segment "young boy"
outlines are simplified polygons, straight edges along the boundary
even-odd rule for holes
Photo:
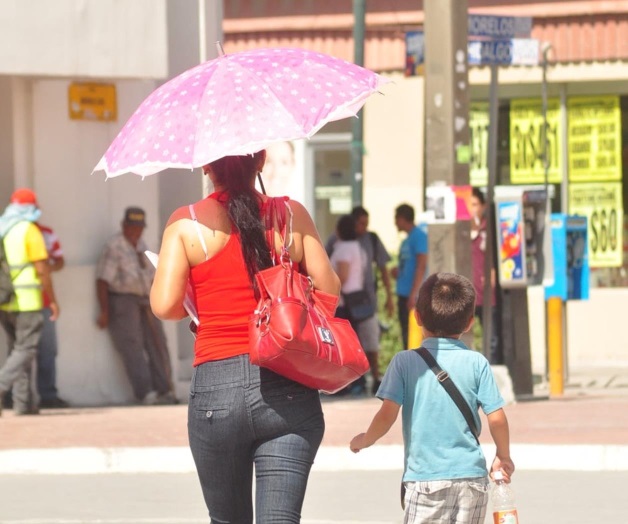
[[[394,355],[377,394],[383,403],[366,432],[355,436],[350,443],[351,450],[356,453],[371,445],[388,432],[395,421],[402,406],[405,463],[403,481],[406,488],[404,524],[428,522],[484,524],[489,486],[485,458],[463,415],[420,355],[414,351],[404,351]],[[508,483],[515,467],[510,457],[508,421],[502,408],[504,402],[497,388],[488,362],[483,355],[467,348],[459,338],[472,327],[474,317],[475,293],[472,283],[465,277],[449,273],[436,273],[427,278],[421,287],[415,309],[415,316],[423,332],[423,345],[449,375],[471,408],[477,427],[481,428],[478,407],[487,415],[490,432],[496,446],[496,454],[490,471],[502,470]]]

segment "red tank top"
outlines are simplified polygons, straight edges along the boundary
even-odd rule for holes
[[[190,272],[190,282],[194,291],[198,317],[200,322],[196,335],[194,366],[210,361],[223,359],[242,354],[247,354],[249,350],[248,322],[257,304],[252,284],[249,279],[241,248],[241,240],[239,235],[232,231],[229,240],[223,249],[211,258],[192,268]],[[215,193],[208,196],[220,201],[222,195]],[[266,214],[267,203],[263,203],[261,207],[262,216]],[[289,197],[279,197],[286,202]]]
[[[257,304],[242,255],[239,234],[232,233],[225,247],[216,255],[191,269],[190,279],[194,292],[200,324],[197,331],[194,366],[210,361],[217,360],[248,353],[248,321]]]

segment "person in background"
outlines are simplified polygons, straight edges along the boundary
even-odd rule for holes
[[[149,300],[150,289],[155,270],[145,255],[146,246],[141,237],[146,226],[144,209],[136,207],[130,207],[125,210],[121,232],[112,237],[106,244],[100,256],[96,271],[96,289],[100,312],[97,321],[98,328],[108,329],[115,347],[122,359],[136,399],[143,404],[173,404],[177,402],[172,385],[170,357],[162,324],[151,311]]]
[[[350,321],[353,328],[357,333],[363,348],[364,344],[359,334],[363,323],[368,323],[372,324],[377,322],[375,313],[369,318],[358,320],[352,318],[349,310],[346,305],[344,295],[364,290],[366,285],[365,273],[368,263],[366,254],[357,237],[355,220],[352,215],[343,215],[338,220],[336,226],[336,239],[330,259],[332,267],[340,279],[341,285],[341,295],[336,313],[337,317],[344,318]],[[365,392],[366,381],[363,375],[335,395],[341,395],[349,393],[353,395],[359,395]]]
[[[386,295],[385,310],[390,317],[394,314],[394,304],[389,271],[387,265],[391,258],[385,247],[376,233],[368,230],[369,224],[369,213],[363,206],[355,206],[351,213],[355,223],[355,233],[362,249],[366,253],[367,264],[365,268],[364,288],[367,292],[376,312],[377,312],[377,296],[378,280],[376,275],[378,270]],[[382,326],[376,313],[373,318],[360,322],[355,328],[363,348],[369,361],[372,379],[371,392],[375,394],[380,383],[379,356],[380,337]],[[338,237],[335,233],[330,236],[326,244],[326,250],[329,256],[332,257]]]
[[[255,518],[257,522],[299,523],[309,474],[324,433],[324,421],[319,392],[263,368],[251,364],[249,358],[249,318],[258,304],[254,275],[273,264],[262,218],[266,214],[268,197],[255,190],[255,176],[264,166],[266,154],[263,150],[251,155],[225,157],[202,167],[216,191],[207,198],[173,212],[164,231],[157,272],[151,291],[151,303],[154,313],[163,319],[178,320],[188,315],[183,305],[189,280],[193,290],[200,322],[194,348],[195,358],[188,413],[189,441],[211,522],[253,523],[253,473],[256,479]],[[289,252],[292,262],[311,278],[315,288],[338,296],[341,284],[325,252],[313,221],[303,205],[284,196],[292,211],[292,232]],[[275,228],[273,239],[277,253],[281,251],[282,238]]]
[[[416,225],[414,208],[407,204],[401,204],[395,210],[395,225],[399,231],[407,233],[406,237],[400,245],[398,266],[391,271],[393,277],[397,279],[396,286],[398,316],[401,328],[404,349],[408,349],[409,314],[413,309],[417,299],[421,285],[426,275],[428,256],[428,249],[427,228],[425,224]]]
[[[471,226],[471,244],[473,284],[476,292],[476,301],[475,314],[481,325],[483,321],[484,299],[484,285],[485,281],[484,270],[487,236],[486,204],[484,195],[479,188],[473,188],[470,207],[472,217]],[[499,329],[499,312],[496,307],[496,296],[495,292],[496,274],[495,269],[491,268],[491,329],[489,360],[493,364],[501,364],[503,360],[500,344]]]
[[[489,483],[485,457],[479,443],[464,417],[423,358],[414,351],[402,351],[393,357],[378,392],[378,397],[383,401],[366,432],[357,435],[350,441],[350,449],[355,453],[374,444],[392,428],[403,405],[402,428],[404,440],[405,458],[403,479],[406,523],[436,522],[481,524],[485,522]],[[497,387],[487,359],[480,353],[470,350],[459,338],[472,327],[474,319],[475,291],[472,283],[465,277],[450,273],[437,273],[428,277],[421,287],[414,314],[423,332],[423,346],[449,375],[471,410],[477,428],[482,428],[478,408],[486,414],[489,429],[496,448],[496,454],[491,465],[491,474],[500,470],[508,483],[515,468],[510,453],[510,443],[508,422],[503,408],[504,402]]]
[[[37,356],[37,388],[40,399],[40,408],[64,408],[69,406],[67,402],[59,397],[56,382],[56,359],[58,352],[58,348],[56,328],[56,323],[50,320],[52,312],[49,306],[51,299],[43,292],[44,312],[44,323]],[[61,270],[65,264],[63,253],[59,239],[52,229],[38,222],[37,224],[44,238],[48,255],[49,268],[52,273]]]
[[[8,303],[0,305],[0,322],[6,332],[9,350],[9,356],[0,370],[0,399],[12,388],[14,414],[19,415],[37,414],[39,410],[36,401],[36,397],[31,390],[31,366],[37,355],[44,319],[42,290],[49,298],[50,320],[55,321],[59,315],[59,310],[50,276],[50,270],[44,238],[36,223],[41,213],[37,205],[34,193],[26,188],[20,188],[12,194],[10,203],[0,218],[0,237],[3,241],[5,254],[10,270],[15,294]],[[2,410],[2,405],[0,401],[0,415]]]

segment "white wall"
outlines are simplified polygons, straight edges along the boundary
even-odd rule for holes
[[[382,88],[382,94],[374,94],[367,101],[364,110],[364,139],[365,145],[364,168],[364,207],[369,211],[370,229],[378,233],[391,253],[397,252],[400,241],[394,222],[394,210],[399,204],[408,203],[414,206],[416,213],[423,211],[424,155],[423,111],[424,81],[422,77],[404,78],[402,74],[387,75],[393,81]]]
[[[167,0],[0,0],[0,73],[11,75],[28,75],[94,77],[163,78],[168,75],[168,46],[166,12]],[[191,6],[190,0],[177,0],[183,12]]]

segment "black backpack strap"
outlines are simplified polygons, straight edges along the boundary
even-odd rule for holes
[[[428,350],[422,346],[413,350],[424,360],[433,372],[441,385],[447,392],[454,402],[464,417],[479,445],[479,434],[471,409],[453,381],[452,381],[447,372],[442,369]]]

